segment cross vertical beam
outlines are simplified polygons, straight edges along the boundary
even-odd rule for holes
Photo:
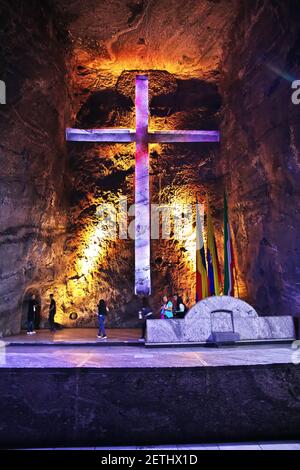
[[[149,176],[149,159],[148,136],[149,107],[148,92],[148,77],[144,75],[136,75],[136,95],[135,99],[136,111],[136,156],[135,179],[135,294],[140,295],[150,295],[151,291],[150,260],[150,199]]]

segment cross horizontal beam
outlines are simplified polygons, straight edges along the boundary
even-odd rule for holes
[[[220,142],[220,134],[218,131],[188,130],[185,131],[181,130],[172,130],[168,131],[156,131],[148,133],[148,143],[171,143],[190,142]]]
[[[103,142],[127,143],[136,142],[136,133],[134,130],[126,129],[91,129],[87,130],[68,128],[66,131],[66,137],[67,141]],[[206,131],[188,130],[184,131],[180,130],[176,131],[171,131],[158,131],[148,132],[145,137],[146,137],[148,143],[176,143],[185,142],[189,143],[194,142],[220,142],[220,135],[219,131]]]
[[[107,142],[126,143],[135,142],[136,132],[129,129],[84,129],[66,128],[66,141],[74,141],[97,142]]]

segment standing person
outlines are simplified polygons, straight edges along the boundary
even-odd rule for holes
[[[185,314],[187,310],[182,298],[182,297],[175,294],[173,297],[173,303],[174,307],[173,311],[174,315],[175,316],[179,318],[184,318]]]
[[[101,339],[107,339],[106,333],[105,330],[105,319],[108,312],[109,311],[103,298],[99,301],[98,308],[98,315],[99,327],[99,331],[97,337]]]
[[[142,335],[140,339],[140,341],[144,340],[145,339],[147,319],[153,315],[153,313],[151,307],[149,306],[149,302],[147,297],[143,297],[142,302],[142,308],[139,312],[139,319],[143,321],[142,326]]]
[[[28,314],[27,318],[28,322],[27,329],[27,334],[35,334],[34,328],[35,316],[37,311],[38,305],[35,294],[32,294],[30,300],[29,298],[28,307]]]
[[[169,301],[167,296],[164,296],[162,300],[163,300],[163,305],[161,306],[160,313],[161,319],[168,319],[173,317],[173,305],[170,299]]]
[[[50,294],[50,299],[49,314],[50,331],[55,331],[55,322],[56,306],[56,302],[53,294]]]
[[[174,294],[173,297],[173,313],[174,317],[176,317],[178,300],[178,294]]]

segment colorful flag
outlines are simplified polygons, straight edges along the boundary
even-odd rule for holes
[[[232,243],[229,221],[228,216],[228,210],[226,194],[224,192],[224,295],[234,296],[234,259]]]
[[[208,282],[206,265],[204,244],[203,237],[202,225],[199,210],[198,204],[196,204],[196,302],[208,297]]]
[[[209,295],[220,295],[220,269],[217,251],[212,220],[210,210],[209,203],[207,199],[207,255],[208,273]]]

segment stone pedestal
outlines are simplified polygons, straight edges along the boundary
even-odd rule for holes
[[[191,308],[184,319],[152,320],[147,320],[147,343],[173,343],[214,342],[218,334],[225,333],[229,336],[234,337],[236,341],[259,340],[294,339],[295,337],[293,318],[289,316],[263,317],[259,317],[256,311],[247,303],[239,299],[227,296],[215,296],[203,300]]]

